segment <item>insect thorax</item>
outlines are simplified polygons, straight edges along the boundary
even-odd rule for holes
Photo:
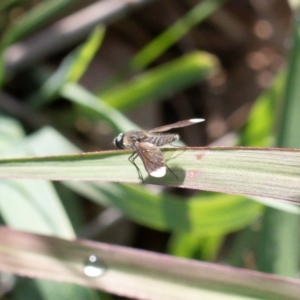
[[[131,130],[126,133],[123,138],[123,142],[124,148],[128,148],[135,149],[134,144],[137,142],[143,142],[147,136],[145,134],[143,131],[133,130]]]

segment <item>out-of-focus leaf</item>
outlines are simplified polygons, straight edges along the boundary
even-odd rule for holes
[[[263,271],[293,277],[297,276],[299,263],[300,245],[299,231],[300,221],[299,216],[276,210],[270,208],[266,210],[262,223],[262,230],[259,243],[258,256],[258,268]],[[300,148],[300,130],[299,132],[300,122],[299,116],[300,104],[299,100],[300,94],[300,87],[299,83],[300,77],[300,21],[296,17],[296,24],[293,37],[293,46],[291,50],[285,88],[285,100],[280,108],[281,112],[278,138],[276,145],[280,147],[289,147]]]
[[[60,299],[64,300],[71,299],[98,300],[108,300],[111,298],[104,298],[99,295],[100,293],[90,289],[75,284],[69,283],[56,282],[54,281],[37,279],[33,280],[24,280],[24,277],[21,284],[20,284],[13,290],[12,295],[14,300],[33,299],[40,299],[47,300]]]
[[[6,224],[13,228],[25,230],[31,232],[60,236],[66,238],[74,238],[74,232],[67,217],[59,199],[51,183],[44,181],[36,181],[24,180],[20,181],[6,180],[0,180],[0,212]],[[95,299],[95,293],[81,287],[50,282],[44,282],[40,280],[38,281],[32,281],[21,288],[18,286],[14,291],[14,296],[17,300],[23,292],[28,297],[37,298],[37,296],[49,299],[59,295],[59,298],[74,297],[80,294],[85,295],[84,299]],[[18,154],[23,152],[27,154],[29,153],[28,149],[20,148],[20,140],[24,146],[24,140],[28,140],[23,135],[22,129],[11,119],[1,118],[0,121],[4,127],[1,126],[1,141],[6,140],[7,144],[4,150],[9,151],[10,155],[16,151],[8,148],[17,144]],[[57,152],[61,147],[58,138],[55,143]],[[44,144],[42,135],[39,142],[40,147]],[[48,145],[48,149],[52,149]],[[3,138],[8,137],[8,139]]]
[[[125,82],[109,89],[99,95],[100,99],[104,101],[108,104],[120,110],[129,109],[135,106],[154,99],[158,100],[165,97],[169,97],[206,78],[217,68],[218,63],[215,57],[205,52],[195,52],[184,56],[173,61],[155,68],[140,75],[129,82]]]
[[[3,49],[7,46],[15,42],[19,39],[23,37],[32,31],[35,30],[46,22],[50,19],[57,16],[57,14],[64,10],[67,7],[73,4],[74,0],[54,0],[50,1],[44,1],[35,6],[28,12],[6,32],[1,41],[1,48]]]
[[[293,280],[257,272],[239,269],[191,260],[181,259],[159,254],[117,246],[86,241],[69,241],[14,231],[0,227],[0,255],[3,259],[0,265],[1,271],[24,276],[36,277],[73,283],[98,289],[131,298],[166,299],[186,298],[186,294],[191,299],[245,299],[255,298],[264,299],[299,299],[300,284],[298,280]],[[98,276],[93,278],[86,275],[87,269],[87,259],[93,254],[98,261],[93,265],[100,271],[104,272]],[[117,285],[116,282],[123,282]]]
[[[13,228],[21,229],[32,232],[58,236],[72,239],[75,235],[65,211],[58,196],[51,183],[46,181],[16,180],[0,180],[0,212],[6,224]],[[2,149],[1,156],[16,155],[27,155],[68,153],[78,151],[76,148],[69,143],[65,143],[65,140],[53,131],[42,131],[34,135],[34,137],[24,137],[22,128],[17,122],[12,119],[1,117],[0,124],[0,139],[5,145]],[[61,299],[74,298],[80,295],[89,300],[98,299],[95,292],[82,287],[59,283],[40,281],[33,281],[19,290],[19,286],[14,292],[14,296],[17,300],[19,295],[24,294],[28,297],[34,299],[40,298],[47,299]],[[74,205],[72,209],[74,212]]]
[[[69,84],[65,84],[61,90],[61,96],[65,97],[74,103],[81,106],[85,109],[88,110],[91,115],[94,115],[97,120],[101,119],[101,118],[108,121],[110,125],[114,128],[116,132],[125,132],[132,129],[138,129],[139,127],[127,118],[117,110],[108,105],[104,102],[100,100],[95,96],[80,86],[72,83],[67,83]]]
[[[115,185],[90,183],[87,187],[84,182],[66,182],[66,184],[84,195],[89,195],[90,199],[107,206],[112,205],[116,207],[120,210],[128,217],[136,222],[155,229],[168,231],[193,232],[202,237],[209,235],[224,234],[238,230],[248,225],[260,216],[262,212],[262,206],[254,201],[250,201],[240,196],[230,196],[226,195],[221,199],[211,196],[195,197],[187,199],[164,193],[157,195],[151,193],[141,186]]]
[[[289,6],[290,4],[291,9],[295,10],[295,11],[300,8],[300,1],[298,0],[288,0]]]
[[[57,195],[51,184],[51,183],[43,181],[31,181],[33,180],[17,181],[6,180],[0,182],[0,192],[1,196],[0,201],[0,209],[1,215],[7,224],[13,228],[20,229],[32,232],[58,236],[68,238],[74,238],[74,232]]]
[[[295,29],[293,49],[292,50],[290,56],[289,68],[286,80],[285,99],[284,105],[282,109],[280,132],[279,133],[277,145],[280,147],[289,147],[300,148],[300,132],[298,129],[300,125],[300,121],[299,116],[297,112],[300,111],[300,87],[299,83],[300,77],[299,70],[300,72],[300,21],[298,21],[296,29]]]
[[[2,0],[0,4],[0,10],[3,10],[8,7],[14,4],[14,2],[15,4],[17,0]]]
[[[81,47],[77,54],[77,56],[73,63],[73,64],[70,69],[67,78],[67,82],[77,82],[82,76],[86,70],[94,56],[96,52],[99,48],[103,40],[105,31],[103,27],[97,27],[92,33],[86,42]]]
[[[180,19],[172,26],[171,26],[164,32],[138,53],[132,60],[130,64],[131,68],[136,69],[142,69],[146,67],[156,59],[170,47],[182,38],[189,31],[195,26],[206,19],[214,12],[223,4],[224,0],[205,0],[202,1],[187,13],[184,17]]]
[[[65,58],[58,69],[56,71],[36,92],[27,99],[26,99],[31,107],[39,107],[47,103],[56,98],[58,94],[60,89],[68,82],[75,82],[79,80],[88,67],[96,52],[99,48],[102,42],[104,35],[104,27],[97,27],[92,33],[85,43],[78,49],[74,51]]]
[[[18,121],[8,117],[2,116],[0,114],[0,153],[3,151],[7,148],[11,147],[12,144],[18,141],[24,137],[24,131],[21,125]]]
[[[1,214],[6,223],[14,228],[46,234],[50,234],[70,238],[74,238],[74,232],[67,217],[59,199],[55,191],[50,183],[43,181],[36,181],[26,180],[24,181],[0,180],[0,208]],[[10,145],[7,145],[0,154],[3,157],[11,155],[16,156],[32,155],[37,154],[28,147],[24,147],[25,143],[26,137],[20,136],[20,132],[17,133],[18,139],[16,139],[15,130],[6,130],[6,135],[2,129],[0,132],[1,140],[5,140],[5,136],[12,134],[10,141]],[[43,145],[43,139],[47,139],[47,136],[40,136],[40,145]],[[1,121],[6,123],[9,121],[2,118]],[[11,119],[10,123],[14,124]]]
[[[5,72],[4,70],[5,68],[4,66],[5,62],[4,64],[3,54],[3,50],[2,52],[0,48],[0,89],[1,91],[4,80],[5,76]]]
[[[210,235],[206,237],[197,234],[197,232],[183,233],[185,232],[174,232],[169,241],[168,249],[169,248],[171,254],[176,256],[190,258],[207,261],[211,261],[215,259],[217,254],[224,239],[224,234],[220,235]]]
[[[272,86],[257,99],[254,104],[251,110],[246,126],[245,130],[242,132],[239,145],[246,146],[265,147],[274,145],[275,141],[275,136],[274,136],[276,128],[274,128],[274,124],[278,124],[278,119],[279,117],[277,112],[280,105],[281,99],[283,96],[285,85],[286,73],[281,72],[273,82]]]

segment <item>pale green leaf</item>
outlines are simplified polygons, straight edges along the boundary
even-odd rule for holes
[[[105,183],[87,182],[74,182],[63,182],[78,193],[102,205],[115,207],[122,211],[125,215],[135,221],[147,226],[161,230],[180,231],[195,231],[200,235],[205,236],[209,234],[221,233],[226,233],[234,231],[244,227],[252,222],[261,214],[261,205],[252,201],[243,198],[239,196],[233,196],[223,195],[222,198],[202,195],[194,197],[190,199],[179,197],[166,193],[156,194],[142,186],[128,186]],[[29,153],[34,153],[37,155],[53,154],[76,152],[79,150],[57,132],[50,128],[46,128],[25,139],[18,147],[24,149]]]
[[[168,165],[176,175],[169,173],[164,178],[155,178],[147,175],[140,161],[136,162],[142,173],[145,183],[220,192],[277,199],[298,203],[300,188],[300,150],[286,149],[274,149],[235,147],[214,148],[205,147],[201,148],[168,148],[162,150]],[[141,183],[136,168],[127,161],[131,151],[109,151],[52,157],[14,158],[0,160],[0,178],[17,178],[59,180],[111,181],[129,183]]]

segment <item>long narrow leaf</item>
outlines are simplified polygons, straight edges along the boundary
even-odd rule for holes
[[[218,60],[213,56],[204,52],[194,52],[186,55],[173,61],[155,68],[140,75],[129,82],[125,82],[119,85],[113,87],[103,93],[101,93],[99,97],[108,104],[118,109],[122,110],[131,108],[136,105],[151,99],[161,99],[165,97],[170,97],[180,91],[210,76],[213,71],[218,67]]]
[[[144,183],[164,185],[187,188],[269,198],[284,200],[298,203],[300,190],[300,150],[284,149],[242,148],[237,147],[211,148],[205,147],[201,148],[174,148],[164,149],[163,152],[169,167],[173,170],[177,177],[170,173],[162,178],[154,178],[147,175],[140,161],[136,161],[144,178]],[[22,178],[60,180],[69,180],[108,181],[134,183],[140,183],[137,170],[127,161],[131,151],[107,151],[103,152],[51,157],[40,157],[8,159],[0,160],[0,178]]]
[[[260,216],[262,212],[262,205],[250,200],[237,195],[224,195],[220,199],[211,195],[193,197],[189,199],[178,197],[168,193],[162,193],[154,195],[143,186],[102,184],[82,182],[67,182],[66,184],[75,190],[98,203],[103,204],[107,206],[112,205],[123,212],[128,218],[146,226],[160,230],[176,232],[193,232],[203,237],[210,234],[226,234],[230,232],[236,231],[250,224]]]
[[[15,25],[8,30],[3,38],[2,43],[1,41],[2,46],[7,46],[12,43],[23,37],[27,34],[36,29],[42,25],[51,18],[54,18],[57,14],[62,12],[65,8],[71,5],[75,1],[71,0],[54,0],[50,1],[44,1],[35,7],[21,18]]]
[[[299,216],[276,210],[270,208],[266,210],[262,223],[262,232],[260,237],[258,254],[258,266],[260,270],[287,276],[297,277],[300,261],[299,257],[300,251],[300,239],[298,234],[300,223]],[[281,112],[279,129],[279,133],[276,145],[282,147],[287,147],[300,148],[300,135],[298,129],[300,125],[298,112],[300,108],[299,95],[300,97],[300,88],[299,84],[300,76],[300,23],[298,18],[297,20],[293,37],[293,46],[291,50],[285,88],[285,100],[283,104],[280,108]],[[270,245],[272,245],[272,251],[270,251]]]
[[[79,85],[72,83],[67,83],[62,87],[61,91],[61,95],[76,104],[82,106],[85,110],[89,110],[92,114],[96,116],[98,120],[102,118],[108,121],[113,128],[118,132],[124,132],[130,130],[134,128],[138,129],[138,126],[132,122],[125,116],[115,109],[103,101],[99,99],[91,93]]]
[[[52,74],[40,88],[26,99],[32,108],[33,107],[38,108],[55,99],[56,99],[60,89],[64,86],[65,83],[70,82],[74,83],[79,80],[88,67],[96,52],[99,48],[101,44],[104,37],[104,27],[99,26],[91,33],[89,37],[81,46],[70,53],[63,61],[60,65],[58,69]]]
[[[80,285],[97,288],[108,292],[128,297],[154,299],[183,299],[188,295],[190,299],[211,299],[216,296],[220,299],[247,299],[255,297],[262,299],[299,299],[299,293],[300,285],[299,281],[269,275],[261,273],[212,264],[171,257],[167,255],[158,254],[111,245],[79,240],[71,241],[19,232],[0,227],[0,271],[12,273],[20,275],[75,283]]]
[[[156,59],[170,47],[182,38],[189,31],[195,26],[206,19],[214,12],[223,4],[224,0],[206,0],[202,1],[192,9],[182,18],[178,20],[175,24],[170,27],[158,37],[143,49],[132,59],[131,64],[132,69],[142,69],[146,67]]]
[[[232,232],[240,229],[250,224],[260,216],[262,212],[262,207],[259,203],[249,200],[237,195],[222,195],[221,200],[219,195],[208,194],[199,196],[194,196],[188,199],[185,197],[179,197],[169,193],[155,193],[145,185],[128,185],[108,183],[68,181],[62,182],[77,193],[103,206],[112,206],[123,212],[128,218],[146,226],[160,230],[168,231],[195,232],[199,235],[206,236],[207,234],[226,233]],[[44,155],[53,155],[75,153],[80,150],[73,145],[56,131],[50,128],[45,128],[26,138],[17,148],[37,156]],[[56,218],[60,215],[52,212],[52,207],[50,213]],[[10,201],[4,201],[3,205],[10,205]],[[34,197],[40,197],[40,192],[36,189],[37,195]],[[285,202],[269,202],[288,205]],[[12,152],[12,149],[7,149],[8,154]],[[23,180],[17,181],[17,183],[23,184]],[[50,203],[43,202],[50,207]],[[299,208],[290,204],[290,206]],[[18,207],[21,207],[21,202]]]

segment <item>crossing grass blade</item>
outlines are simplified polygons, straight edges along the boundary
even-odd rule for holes
[[[1,263],[1,270],[7,272],[24,276],[35,277],[73,283],[132,298],[137,298],[158,299],[174,299],[181,295],[188,295],[192,299],[299,299],[299,281],[262,273],[192,260],[181,259],[165,255],[112,245],[81,240],[72,241],[15,231],[0,226],[0,256],[4,259]],[[102,276],[92,278],[85,275],[84,270],[87,259],[90,255],[96,255],[104,271]],[[123,282],[117,285],[116,282]]]

